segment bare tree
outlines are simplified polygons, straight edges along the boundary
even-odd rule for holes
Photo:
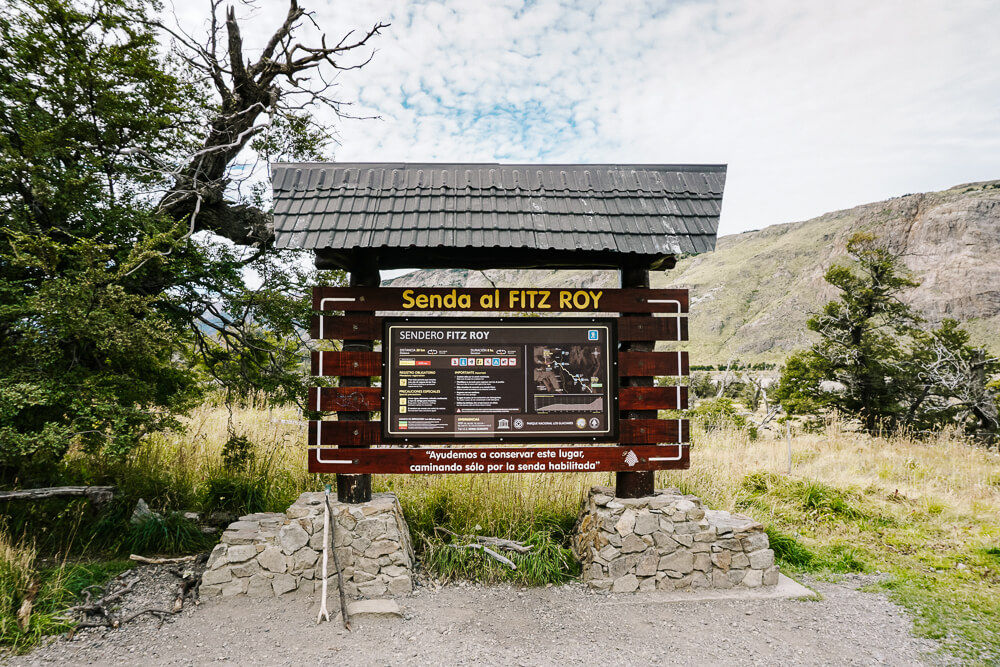
[[[311,14],[295,0],[290,0],[287,14],[253,61],[247,59],[236,13],[230,4],[222,19],[223,0],[212,0],[206,44],[178,27],[157,21],[157,26],[172,35],[174,51],[214,91],[219,103],[208,115],[203,141],[186,162],[173,170],[173,184],[160,201],[159,208],[176,220],[189,219],[190,233],[207,230],[241,245],[265,247],[274,243],[271,216],[256,205],[226,200],[226,191],[231,182],[229,166],[251,141],[279,119],[302,126],[303,131],[326,132],[309,114],[320,108],[330,109],[339,117],[345,117],[347,103],[335,96],[337,73],[365,67],[374,55],[371,42],[388,24],[379,22],[363,33],[348,32],[335,42],[329,42],[324,33],[315,45],[298,42],[298,32],[304,21],[319,28]]]

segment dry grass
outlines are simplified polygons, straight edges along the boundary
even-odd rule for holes
[[[1000,468],[1000,457],[947,432],[923,441],[903,436],[877,437],[851,432],[835,421],[821,434],[793,433],[791,474],[785,432],[766,433],[752,442],[742,431],[697,432],[690,470],[657,474],[657,487],[673,486],[702,497],[710,507],[749,514],[766,525],[786,570],[820,572],[882,571],[894,575],[882,588],[913,612],[918,633],[939,639],[948,650],[970,664],[989,664],[1000,659]],[[396,491],[418,544],[425,544],[428,557],[456,550],[434,549],[428,540],[437,524],[459,533],[474,533],[536,541],[549,560],[525,565],[535,581],[558,580],[573,571],[565,561],[565,539],[589,486],[613,484],[612,474],[527,474],[515,475],[375,476],[375,489]],[[207,406],[192,413],[188,433],[152,437],[131,461],[132,470],[159,471],[161,492],[177,500],[205,498],[205,488],[227,472],[221,463],[229,416],[223,408]],[[295,410],[234,409],[232,427],[253,442],[255,458],[268,464],[247,477],[250,481],[265,479],[278,491],[266,495],[270,510],[280,510],[302,491],[319,489],[332,479],[308,475],[305,460],[305,431]],[[491,580],[503,574],[493,567],[448,558],[439,563],[447,576],[468,576]]]

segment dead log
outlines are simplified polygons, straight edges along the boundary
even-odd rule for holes
[[[114,486],[63,486],[0,492],[0,500],[38,500],[56,497],[69,496],[86,496],[96,507],[112,500],[115,490]]]

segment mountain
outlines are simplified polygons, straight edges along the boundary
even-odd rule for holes
[[[1000,180],[958,186],[942,192],[914,194],[826,214],[807,221],[774,225],[761,230],[718,238],[716,251],[681,259],[674,270],[653,273],[651,281],[653,287],[686,287],[691,290],[690,343],[693,364],[723,364],[731,360],[781,362],[791,351],[810,345],[813,335],[804,327],[807,317],[836,295],[822,277],[832,263],[844,260],[846,240],[856,231],[867,230],[888,241],[921,285],[907,292],[903,298],[932,323],[948,316],[962,321],[976,342],[1000,354]],[[571,286],[610,287],[618,285],[615,271],[499,271],[435,270],[410,273],[387,283],[396,286],[512,286],[567,287]]]

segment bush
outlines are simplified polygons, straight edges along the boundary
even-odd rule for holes
[[[700,401],[696,407],[690,413],[694,419],[700,422],[707,431],[721,430],[726,428],[745,432],[750,440],[756,440],[758,436],[758,427],[744,416],[737,412],[734,402],[728,398],[719,398]]]

